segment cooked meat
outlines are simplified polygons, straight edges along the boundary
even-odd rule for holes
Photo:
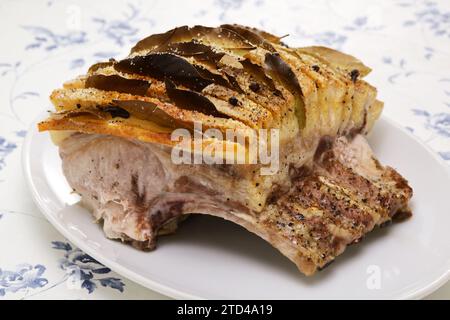
[[[390,221],[397,213],[409,213],[407,204],[412,192],[403,178],[391,168],[382,167],[374,158],[365,138],[359,135],[350,141],[344,137],[337,139],[332,149],[326,150],[311,168],[303,168],[292,175],[293,185],[287,194],[275,188],[265,208],[259,213],[252,212],[243,202],[246,193],[245,189],[238,189],[229,176],[228,169],[207,165],[176,165],[171,161],[169,147],[106,135],[74,134],[63,141],[60,147],[64,173],[69,183],[82,197],[84,204],[91,209],[97,221],[103,221],[103,229],[108,237],[129,241],[141,248],[153,249],[158,232],[168,223],[172,229],[174,221],[184,214],[196,213],[213,215],[235,222],[269,242],[295,263],[304,274],[309,274],[326,265],[344,250],[347,245],[358,241],[376,226]]]
[[[178,219],[186,213],[200,213],[216,215],[235,222],[266,239],[298,265],[304,274],[311,274],[331,261],[350,243],[355,242],[374,227],[387,221],[400,212],[409,212],[407,204],[412,192],[405,180],[392,169],[383,167],[375,160],[363,136],[369,132],[382,110],[383,103],[376,99],[376,89],[362,79],[371,70],[352,56],[325,47],[289,48],[281,42],[280,38],[257,29],[236,25],[224,25],[217,28],[199,26],[174,28],[165,33],[152,35],[138,42],[125,59],[98,63],[90,67],[87,74],[66,83],[50,95],[57,111],[38,125],[41,131],[50,130],[60,149],[65,174],[69,183],[82,197],[83,201],[104,224],[104,229],[108,237],[130,241],[139,247],[154,248],[157,234],[166,233],[176,228]],[[205,129],[216,129],[220,132],[239,129],[260,136],[260,129],[279,129],[279,168],[270,175],[260,175],[267,165],[248,161],[244,164],[174,164],[170,156],[175,143],[170,137],[174,129],[183,128],[192,133],[198,121]],[[222,159],[234,159],[233,151],[240,148],[250,158],[248,140],[210,138],[199,141],[194,137],[191,144],[200,144],[201,151],[218,142],[227,145]]]

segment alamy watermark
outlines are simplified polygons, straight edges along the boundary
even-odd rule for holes
[[[277,173],[279,169],[279,129],[226,129],[224,133],[218,129],[214,128],[209,128],[203,131],[203,125],[199,122],[195,122],[193,132],[183,128],[179,128],[173,131],[171,135],[171,140],[176,143],[172,149],[171,158],[173,163],[178,164],[261,164],[260,175],[273,175]]]
[[[381,269],[379,266],[375,265],[371,265],[367,267],[366,272],[368,276],[366,280],[366,285],[367,289],[372,290],[380,290],[381,288],[382,274]]]

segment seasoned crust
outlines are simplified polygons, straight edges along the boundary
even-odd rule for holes
[[[282,44],[280,38],[263,31],[239,25],[223,25],[216,28],[199,26],[174,28],[165,33],[152,35],[137,43],[127,58],[98,63],[90,67],[87,73],[65,83],[63,88],[54,90],[50,98],[57,111],[39,125],[39,130],[77,130],[81,132],[109,134],[140,139],[147,142],[170,144],[167,133],[176,126],[191,128],[194,122],[201,122],[204,128],[216,128],[220,130],[243,128],[244,129],[279,128],[282,142],[300,136],[302,143],[314,145],[316,136],[328,135],[335,136],[369,131],[382,110],[382,103],[376,100],[376,89],[360,79],[371,70],[354,57],[325,47],[290,48]],[[144,118],[127,109],[130,114],[130,119],[98,117],[98,108],[117,107],[117,101],[131,101],[148,103],[168,120],[167,125],[160,118],[156,126],[151,112]],[[82,117],[73,111],[78,109],[86,111]]]

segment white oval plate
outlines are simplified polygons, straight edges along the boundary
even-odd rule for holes
[[[70,193],[70,189],[62,173],[57,149],[51,142],[47,133],[38,133],[34,125],[29,131],[24,148],[23,161],[26,176],[36,203],[47,218],[65,237],[87,253],[116,272],[144,286],[175,298],[242,299],[322,299],[336,298],[345,299],[390,299],[421,298],[435,290],[450,278],[450,169],[436,155],[402,128],[383,117],[377,124],[370,137],[371,145],[381,162],[395,168],[408,179],[414,190],[414,195],[411,203],[414,215],[410,220],[377,230],[367,236],[361,244],[349,247],[346,251],[333,265],[312,277],[308,278],[299,273],[295,266],[263,240],[233,224],[217,218],[202,216],[192,217],[182,224],[177,234],[159,238],[157,250],[150,252],[142,252],[119,242],[106,239],[100,227],[92,221],[90,212],[76,204],[78,198]]]

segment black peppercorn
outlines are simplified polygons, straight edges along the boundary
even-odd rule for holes
[[[231,105],[236,106],[239,104],[239,100],[235,97],[233,96],[228,99],[230,100],[228,100]]]
[[[260,89],[260,85],[258,83],[254,82],[252,82],[249,86],[250,89],[254,92],[258,92]]]
[[[359,76],[360,75],[359,70],[355,69],[351,71],[350,74],[349,74],[352,81],[353,82],[355,83],[357,80],[357,79]]]

